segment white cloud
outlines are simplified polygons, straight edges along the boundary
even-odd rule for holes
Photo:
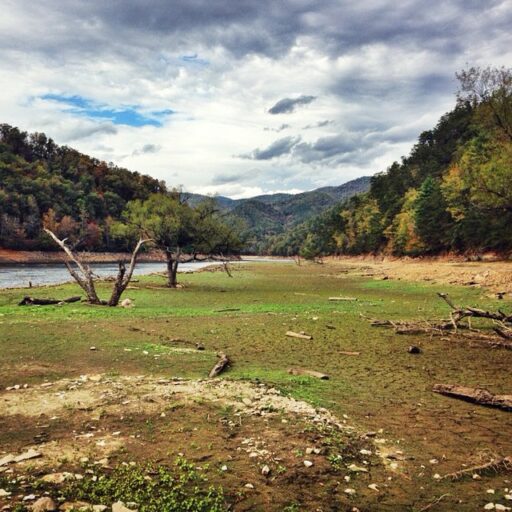
[[[437,1],[428,4],[415,0],[400,3],[372,0],[357,3],[329,0],[320,4],[309,0],[276,2],[197,2],[193,4],[153,0],[141,11],[134,0],[104,2],[100,0],[34,3],[27,0],[0,0],[0,90],[1,120],[29,131],[43,131],[60,143],[71,145],[86,153],[165,180],[171,186],[183,185],[187,190],[243,197],[272,191],[305,190],[326,185],[336,185],[353,178],[382,170],[408,151],[421,131],[433,127],[439,117],[454,105],[454,72],[468,64],[510,64],[512,57],[508,29],[512,16],[511,2]],[[167,117],[162,127],[114,125],[105,120],[83,118],[37,98],[49,93],[80,96],[114,108],[137,105],[142,112],[171,109],[176,113]],[[302,151],[293,149],[276,159],[256,161],[235,157],[269,147],[284,136],[302,140]],[[307,106],[283,115],[271,115],[267,111],[281,99],[316,96]],[[197,54],[198,58],[188,63],[181,56]],[[340,143],[327,151],[326,143]],[[289,127],[277,134],[284,121]]]

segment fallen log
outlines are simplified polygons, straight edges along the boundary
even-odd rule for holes
[[[213,378],[224,372],[231,362],[229,358],[226,354],[222,353],[219,354],[218,355],[219,359],[218,361],[212,369],[209,374],[209,378]]]
[[[302,339],[311,340],[312,338],[312,336],[308,335],[303,332],[297,333],[293,331],[287,331],[285,334],[285,336],[290,337]]]
[[[299,368],[290,368],[288,371],[289,374],[298,376],[300,375],[305,376],[303,375],[308,376],[316,378],[323,380],[328,380],[329,376],[326,374],[312,370],[310,370]]]
[[[468,468],[452,473],[444,475],[441,479],[448,479],[457,480],[469,476],[471,477],[475,474],[481,475],[491,473],[498,473],[504,471],[512,471],[512,456],[508,456],[500,459],[493,459],[488,463]]]
[[[436,384],[433,388],[433,392],[485,406],[496,407],[508,411],[512,411],[512,395],[495,395],[485,389],[479,388],[472,388],[463,386],[446,384]]]
[[[50,299],[38,298],[26,296],[19,302],[18,306],[33,305],[54,305],[64,303],[72,303],[77,302],[81,300],[81,296],[76,296],[70,297],[66,299]]]

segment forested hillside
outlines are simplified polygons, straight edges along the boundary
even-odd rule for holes
[[[59,236],[64,237],[80,229],[83,249],[92,250],[114,250],[118,248],[110,236],[110,228],[114,220],[119,218],[128,201],[148,198],[151,193],[165,192],[165,184],[153,178],[97,160],[68,147],[56,145],[52,139],[41,133],[28,134],[8,125],[0,125],[0,247],[17,249],[53,249],[53,244],[42,232],[43,221],[50,225]]]
[[[408,156],[390,166],[387,171],[372,177],[370,190],[330,209],[319,216],[270,241],[267,250],[274,254],[295,254],[299,252],[308,258],[337,253],[355,254],[380,252],[396,255],[437,254],[448,251],[459,253],[490,250],[504,252],[512,250],[512,93],[512,71],[505,69],[472,69],[459,73],[460,88],[455,108],[440,119],[436,127],[421,134]]]

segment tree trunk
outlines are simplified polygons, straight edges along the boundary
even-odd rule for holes
[[[122,294],[130,282],[136,265],[138,254],[144,243],[148,242],[149,240],[140,239],[132,253],[129,266],[127,270],[124,262],[119,262],[119,269],[110,300],[108,302],[108,306],[117,306]]]
[[[177,288],[178,283],[177,280],[177,274],[179,262],[180,254],[178,250],[176,254],[174,254],[171,252],[167,252],[167,266],[168,282],[167,286],[170,288]]]

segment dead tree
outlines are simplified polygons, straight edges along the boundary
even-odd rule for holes
[[[128,285],[133,274],[139,252],[143,245],[149,241],[148,239],[140,239],[132,253],[128,269],[127,270],[124,262],[119,262],[119,270],[114,285],[111,297],[109,301],[102,301],[99,297],[95,288],[94,274],[89,265],[81,260],[66,244],[66,239],[61,240],[50,230],[44,227],[44,230],[64,252],[68,258],[64,262],[70,274],[84,291],[90,304],[116,306],[119,302],[121,296]],[[75,263],[76,268],[72,267]]]

